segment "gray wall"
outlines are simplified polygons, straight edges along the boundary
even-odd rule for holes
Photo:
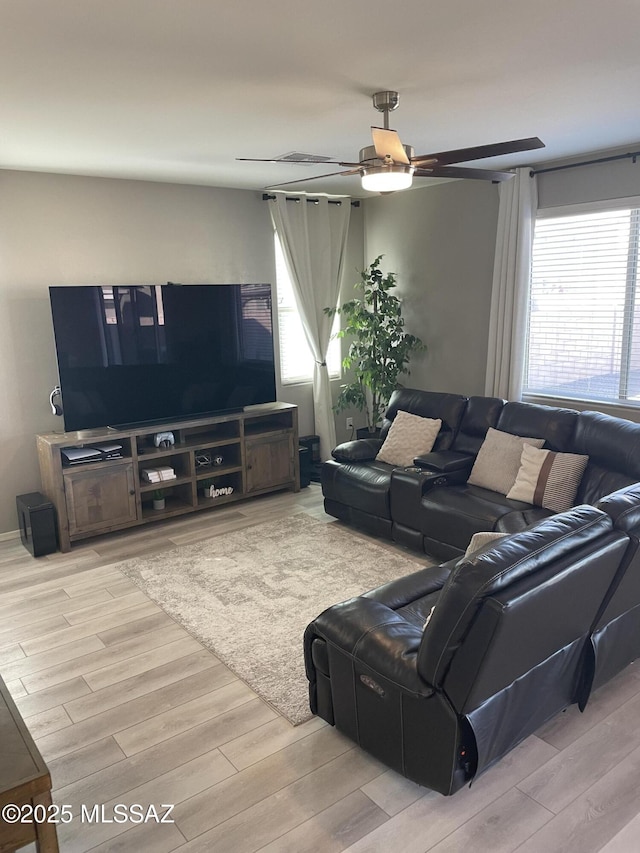
[[[275,281],[272,233],[267,207],[258,192],[22,172],[0,171],[0,380],[4,398],[0,413],[1,483],[0,498],[0,534],[16,529],[14,495],[39,488],[39,473],[35,456],[35,433],[61,429],[61,421],[50,414],[47,397],[57,378],[47,289],[50,284],[239,281]],[[491,184],[459,181],[438,184],[395,195],[367,198],[360,208],[352,208],[349,249],[342,296],[347,299],[362,267],[382,253],[384,269],[396,272],[408,330],[422,337],[429,350],[414,358],[407,386],[482,395],[484,387],[492,274],[498,204],[497,188]],[[540,208],[611,198],[640,195],[640,164],[624,161],[540,175],[538,182]],[[300,405],[300,433],[313,433],[312,398],[309,384],[279,388],[279,398]],[[344,412],[336,420],[337,441],[347,440]],[[356,425],[365,423],[360,413],[353,413]]]
[[[484,394],[490,304],[498,206],[497,187],[490,183],[471,181],[455,181],[365,200],[365,263],[384,253],[383,268],[398,274],[398,293],[403,299],[403,313],[408,331],[419,336],[427,345],[427,352],[413,356],[410,375],[403,380],[406,386],[468,394]]]
[[[3,401],[0,411],[0,451],[1,455],[0,534],[16,529],[15,495],[41,488],[35,449],[35,434],[62,429],[62,421],[51,414],[47,396],[57,381],[55,350],[47,289],[51,284],[134,283],[275,282],[273,235],[268,209],[260,192],[0,170],[0,383]],[[279,387],[279,399],[300,405],[300,432],[313,433],[312,399],[309,386]],[[362,266],[362,212],[353,208],[349,265]]]

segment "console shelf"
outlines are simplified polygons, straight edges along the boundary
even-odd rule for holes
[[[74,541],[195,511],[209,509],[279,489],[299,490],[299,473],[297,407],[291,404],[277,403],[253,408],[244,412],[121,430],[108,429],[37,435],[37,445],[43,492],[56,508],[61,551],[68,551]],[[89,447],[100,443],[122,444],[122,453],[119,457],[64,466],[63,449]],[[176,479],[152,483],[143,480],[141,470],[159,467],[172,467],[176,474]],[[173,432],[174,444],[168,447],[155,447],[154,434]],[[153,494],[158,491],[164,492],[165,509],[153,509]],[[214,497],[205,497],[204,489],[211,485],[222,493]]]
[[[191,483],[191,477],[178,477],[174,479],[157,483],[149,483],[145,481],[140,481],[140,493],[143,494],[159,491],[169,492],[170,489],[178,485],[187,484]]]

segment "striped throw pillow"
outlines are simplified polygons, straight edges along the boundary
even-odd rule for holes
[[[589,457],[582,455],[556,452],[524,445],[522,452],[521,463],[514,485],[507,494],[507,498],[522,501],[558,512],[564,511],[572,506]]]

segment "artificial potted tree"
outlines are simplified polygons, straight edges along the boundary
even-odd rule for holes
[[[347,355],[343,360],[343,368],[353,371],[354,380],[342,386],[335,407],[336,413],[352,407],[366,413],[368,433],[374,435],[393,391],[402,385],[398,381],[400,374],[409,374],[408,365],[412,353],[425,349],[423,341],[405,331],[401,300],[392,292],[396,285],[396,275],[391,272],[384,274],[380,268],[383,255],[379,255],[361,274],[361,280],[354,286],[359,292],[357,297],[336,308],[324,308],[328,315],[342,314],[345,322],[336,336],[352,338]]]

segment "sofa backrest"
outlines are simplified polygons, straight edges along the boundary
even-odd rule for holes
[[[459,429],[454,438],[451,449],[462,453],[477,454],[486,436],[487,430],[491,427],[496,428],[501,411],[505,404],[503,399],[491,397],[473,396],[468,399]]]
[[[445,692],[457,714],[467,719],[475,735],[480,773],[557,712],[578,700],[583,669],[584,652],[596,615],[625,555],[630,540],[626,534],[613,530],[610,517],[593,507],[581,506],[544,520],[533,527],[499,541],[494,547],[459,561],[446,582],[421,641],[417,661],[419,674],[430,684]]]
[[[456,653],[465,639],[479,609],[486,599],[504,590],[513,584],[537,573],[611,531],[613,526],[610,517],[593,507],[581,506],[543,520],[529,529],[497,541],[493,547],[479,554],[461,558],[444,586],[439,600],[423,638],[418,658],[418,668],[423,678],[431,685],[441,688]]]
[[[507,402],[501,410],[496,429],[523,437],[545,438],[544,448],[560,452],[572,452],[574,436],[579,413],[575,410],[518,402]]]
[[[572,452],[589,456],[589,462],[582,478],[576,498],[577,502],[595,504],[605,496],[640,480],[640,425],[629,421],[593,411],[586,411],[579,414]]]
[[[398,411],[402,410],[418,416],[442,420],[442,427],[432,450],[448,450],[451,446],[454,436],[458,429],[467,403],[467,398],[462,395],[403,388],[393,392],[383,421],[380,438],[384,439]]]

